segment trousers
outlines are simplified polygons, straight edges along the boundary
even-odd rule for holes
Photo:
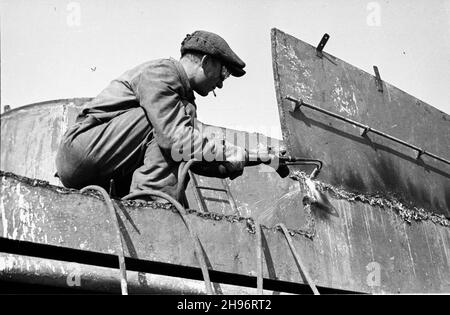
[[[142,107],[135,107],[105,122],[100,121],[90,117],[70,127],[65,134],[58,151],[56,158],[56,165],[58,176],[65,187],[79,189],[89,185],[99,185],[108,191],[111,179],[115,181],[116,196],[121,197],[129,193],[150,189],[164,192],[175,198],[178,181],[178,169],[180,165],[172,160],[169,153],[162,151],[155,139],[153,133],[153,129]],[[181,201],[185,201],[184,194]]]

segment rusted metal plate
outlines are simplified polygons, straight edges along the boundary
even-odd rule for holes
[[[284,140],[289,154],[320,159],[325,163],[320,178],[333,185],[340,186],[347,190],[368,193],[380,193],[387,197],[394,196],[407,204],[450,217],[450,165],[427,156],[422,156],[421,160],[416,160],[417,152],[409,148],[371,133],[366,137],[361,136],[361,129],[311,109],[302,107],[296,111],[292,111],[293,103],[284,98],[288,95],[364,124],[433,153],[448,160],[450,159],[450,116],[383,81],[383,92],[378,91],[375,77],[325,52],[321,59],[317,56],[315,47],[273,28],[272,33],[273,64],[276,92]]]
[[[32,104],[15,109],[1,115],[0,170],[14,173],[18,175],[44,180],[55,185],[61,185],[59,179],[53,176],[56,172],[55,161],[58,145],[64,133],[74,122],[84,103],[88,102],[91,98],[76,98],[72,99],[55,100],[41,103]],[[270,168],[253,167],[245,170],[244,176],[232,181],[227,180],[238,207],[243,215],[255,215],[273,206],[274,202],[283,195],[286,187],[294,183],[288,179],[281,180]],[[268,145],[278,148],[281,144],[279,140],[254,133],[250,133],[206,125],[208,131],[237,145],[244,146],[249,149],[255,149],[260,145]],[[201,190],[208,212],[227,214],[234,214],[224,193],[205,190]],[[200,177],[199,184],[211,187],[224,188],[221,179]],[[197,202],[193,194],[192,180],[186,193],[192,208],[199,209]]]
[[[265,216],[263,232],[264,278],[304,284],[283,234],[271,225],[284,218],[296,218],[287,223],[293,234],[294,245],[301,256],[308,271],[318,286],[352,291],[377,293],[390,292],[450,292],[450,230],[448,220],[442,217],[418,216],[409,224],[405,222],[405,214],[388,207],[381,207],[382,202],[375,200],[373,205],[360,201],[350,201],[331,189],[323,190],[332,205],[332,212],[313,207],[310,215],[300,206],[305,192],[303,188],[279,200],[270,215]],[[104,202],[96,197],[41,184],[33,180],[14,177],[1,173],[1,218],[0,235],[7,238],[110,254],[114,254],[116,249],[114,229]],[[198,267],[191,240],[178,214],[171,209],[152,204],[142,206],[120,203],[119,221],[127,257],[186,266]],[[192,210],[188,216],[193,228],[198,234],[212,270],[247,276],[256,276],[256,243],[253,220],[249,218],[198,213]],[[306,237],[298,230],[308,226],[314,228],[315,232],[311,239]]]
[[[13,172],[20,175],[45,180],[53,184],[60,185],[58,178],[54,177],[56,172],[55,161],[57,149],[64,133],[70,125],[74,123],[78,112],[83,104],[91,99],[89,98],[76,98],[70,99],[57,100],[33,104],[11,110],[1,115],[1,136],[0,145],[2,149],[0,152],[0,170]]]

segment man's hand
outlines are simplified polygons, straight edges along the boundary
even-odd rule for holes
[[[280,177],[284,178],[288,176],[290,171],[288,167],[284,163],[280,163],[279,157],[285,154],[286,150],[280,147],[274,148],[269,147],[260,145],[256,151],[250,152],[249,160],[247,163],[248,166],[261,164],[262,163],[266,164],[270,166],[276,170]]]
[[[282,155],[286,152],[283,148],[275,150],[266,146],[259,146],[257,150],[250,152],[250,153],[242,147],[236,146],[230,143],[226,143],[224,153],[225,157],[225,161],[221,162],[210,162],[209,165],[215,165],[218,174],[213,175],[210,170],[211,175],[205,175],[208,176],[213,176],[223,178],[228,177],[232,180],[242,175],[245,166],[264,164],[268,165],[275,169],[279,176],[283,178],[289,175],[290,170],[284,163],[280,163],[279,158],[280,154]]]
[[[226,143],[225,152],[225,162],[219,166],[220,173],[226,173],[229,177],[232,180],[239,176],[242,176],[244,168],[247,163],[249,158],[248,151],[241,147],[235,146],[229,143]]]
[[[223,146],[224,149],[223,154],[225,160],[216,160],[208,162],[205,161],[201,162],[197,162],[192,165],[191,170],[196,174],[209,177],[226,178],[234,179],[239,176],[243,174],[243,170],[248,160],[248,152],[244,149],[240,147],[235,146],[229,143],[225,143]]]

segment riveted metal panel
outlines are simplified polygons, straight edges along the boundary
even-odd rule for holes
[[[381,293],[428,292],[450,292],[450,225],[448,220],[433,216],[414,217],[409,224],[405,219],[405,213],[384,205],[379,201],[358,201],[354,198],[346,199],[330,188],[321,190],[328,198],[331,206],[327,210],[312,206],[309,213],[301,204],[306,192],[302,182],[302,189],[291,191],[287,198],[280,198],[270,213],[263,217],[263,272],[264,278],[295,283],[306,283],[298,270],[283,233],[273,226],[283,220],[292,234],[294,245],[304,263],[306,270],[319,287],[361,292]],[[6,238],[106,254],[117,254],[116,231],[103,201],[93,196],[2,173],[0,212],[1,218],[0,235]],[[128,202],[116,202],[120,207],[118,214],[120,229],[127,257],[144,260],[198,268],[198,263],[189,234],[180,217],[173,208],[154,203],[140,205]],[[256,242],[254,221],[250,218],[201,213],[191,210],[188,216],[192,227],[198,234],[210,269],[237,275],[256,277]],[[313,232],[307,237],[306,230]]]
[[[315,47],[273,28],[272,33],[272,44],[273,64],[276,92],[284,141],[290,154],[294,155],[321,159],[325,164],[320,178],[333,185],[340,186],[347,190],[373,194],[380,193],[387,197],[393,196],[412,206],[450,216],[450,165],[427,156],[416,159],[417,151],[391,141],[369,132],[367,137],[361,136],[362,129],[304,106],[297,110],[293,110],[294,103],[284,98],[288,95],[358,122],[424,149],[445,159],[450,160],[450,116],[404,92],[386,82],[382,82],[383,91],[379,91],[375,77],[325,52],[321,58],[317,56]]]

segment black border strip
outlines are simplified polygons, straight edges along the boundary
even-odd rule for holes
[[[56,260],[119,269],[118,256],[110,254],[82,250],[45,244],[16,240],[0,237],[0,252]],[[196,280],[203,280],[202,274],[200,268],[192,267],[139,259],[135,258],[125,257],[125,261],[127,270],[139,272],[143,272]],[[213,270],[209,270],[210,278],[212,282],[256,288],[256,277],[218,271]],[[305,284],[269,279],[264,278],[264,289],[289,293],[300,294],[312,294],[312,290]],[[324,287],[317,287],[321,294],[361,294],[361,292],[357,292]]]

